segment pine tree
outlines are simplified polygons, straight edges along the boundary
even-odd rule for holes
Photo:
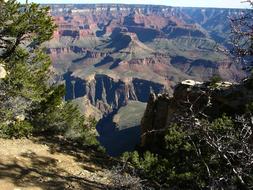
[[[55,28],[52,18],[48,14],[48,7],[41,7],[36,4],[21,4],[13,0],[7,1],[0,1],[0,63],[7,74],[1,81],[0,91],[1,121],[2,124],[9,124],[16,120],[20,120],[29,119],[28,111],[32,109],[45,99],[44,95],[46,91],[49,91],[50,87],[46,79],[48,78],[49,68],[51,63],[49,57],[46,55],[41,47],[42,43],[50,39]]]
[[[50,39],[56,27],[51,16],[49,14],[49,8],[34,3],[28,4],[21,4],[14,0],[8,0],[6,1],[0,1],[0,67],[2,74],[0,81],[0,135],[14,136],[18,137],[28,135],[32,132],[45,131],[45,130],[62,132],[71,127],[76,129],[84,127],[84,118],[79,112],[76,107],[63,101],[65,90],[64,86],[55,84],[50,79],[52,67],[50,59],[43,48],[43,43]]]

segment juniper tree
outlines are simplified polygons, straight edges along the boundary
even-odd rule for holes
[[[48,74],[50,65],[50,60],[41,47],[42,43],[50,39],[55,28],[52,18],[48,14],[48,7],[41,7],[36,4],[21,4],[13,0],[9,0],[7,1],[0,1],[0,60],[1,64],[7,73],[7,76],[1,80],[1,92],[0,96],[1,112],[1,121],[12,121],[19,115],[24,115],[26,118],[27,111],[40,103],[45,98],[44,94],[50,87],[47,83]]]
[[[46,129],[57,126],[61,131],[65,128],[74,125],[75,128],[83,126],[83,117],[73,105],[67,104],[63,101],[65,91],[64,86],[55,84],[49,77],[53,76],[51,62],[43,47],[43,43],[51,39],[53,33],[56,27],[51,16],[49,14],[49,7],[41,6],[35,3],[27,4],[23,4],[19,3],[15,0],[9,0],[5,1],[1,0],[0,5],[0,60],[1,68],[6,74],[0,80],[0,133],[4,133],[10,135],[15,135],[15,129],[21,130],[22,126],[28,128],[30,133],[31,126]],[[19,127],[14,128],[15,125]]]

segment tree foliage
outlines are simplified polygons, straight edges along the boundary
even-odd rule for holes
[[[157,183],[163,188],[174,189],[253,189],[253,178],[252,174],[253,170],[252,160],[253,160],[252,128],[252,124],[243,117],[233,119],[230,117],[224,116],[210,122],[207,120],[201,120],[199,124],[194,124],[194,122],[182,121],[181,124],[174,124],[168,127],[163,140],[163,146],[161,146],[153,153],[149,151],[128,153],[123,155],[124,159],[130,162],[134,167],[138,169],[141,176]]]
[[[43,47],[43,43],[51,39],[51,37],[56,27],[51,16],[49,14],[49,8],[34,3],[28,4],[21,4],[14,0],[1,1],[0,0],[0,63],[2,68],[6,71],[7,75],[0,79],[0,135],[9,137],[11,136],[18,137],[31,135],[33,133],[40,133],[45,132],[52,134],[65,134],[71,130],[77,133],[81,133],[82,139],[90,142],[94,144],[96,143],[94,135],[90,134],[88,126],[91,125],[94,129],[95,121],[88,120],[78,111],[77,107],[68,102],[64,102],[63,98],[65,94],[65,89],[64,85],[60,85],[51,80],[53,73],[50,59]]]
[[[1,1],[0,6],[1,10],[0,15],[0,61],[2,65],[8,73],[6,77],[0,81],[1,84],[0,89],[1,119],[1,123],[11,123],[13,124],[17,117],[22,115],[29,120],[29,116],[28,112],[33,109],[45,99],[45,93],[51,88],[48,82],[49,67],[51,63],[49,57],[44,52],[41,46],[42,43],[50,39],[55,28],[52,18],[48,14],[48,8],[40,7],[36,4],[22,4],[18,3],[14,0],[7,1]]]

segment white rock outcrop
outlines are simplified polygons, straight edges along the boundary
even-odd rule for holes
[[[191,86],[200,85],[204,83],[202,82],[196,81],[188,79],[189,80],[185,80],[181,82],[181,84]]]
[[[225,81],[221,82],[219,82],[215,84],[219,87],[229,87],[233,85],[233,83]]]
[[[0,79],[2,79],[6,77],[7,73],[3,65],[0,64]]]

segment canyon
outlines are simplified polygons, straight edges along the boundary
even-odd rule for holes
[[[225,81],[236,82],[246,77],[246,73],[241,68],[241,64],[236,64],[229,54],[225,54],[219,49],[230,50],[229,35],[230,30],[229,17],[240,14],[244,11],[237,9],[189,8],[143,5],[127,5],[109,4],[83,5],[79,4],[71,5],[50,4],[50,13],[53,17],[57,27],[52,39],[45,44],[48,53],[52,60],[54,73],[66,84],[66,94],[65,99],[75,102],[86,116],[92,116],[99,120],[97,128],[100,135],[99,139],[111,155],[116,155],[125,150],[133,149],[136,144],[140,142],[140,130],[139,126],[150,94],[166,93],[171,96],[176,85],[180,82],[187,79],[205,81],[216,75],[221,76]],[[118,145],[110,150],[111,144]]]

